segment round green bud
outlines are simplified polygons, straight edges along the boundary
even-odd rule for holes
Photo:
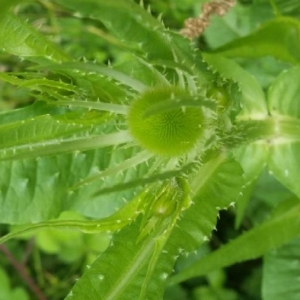
[[[190,193],[190,188],[185,178],[177,177],[176,178],[165,181],[163,185],[158,189],[158,192],[152,192],[150,197],[155,198],[150,210],[154,215],[158,216],[167,217],[173,214],[176,210],[181,209],[179,210],[184,210],[190,206],[191,202],[189,197]]]
[[[170,193],[166,192],[165,194],[163,193],[157,197],[151,208],[151,212],[155,215],[163,216],[166,217],[172,214],[176,209],[176,202],[174,199],[174,195],[170,195]]]
[[[136,142],[146,149],[156,154],[167,156],[177,156],[186,153],[194,147],[203,134],[205,118],[203,110],[197,106],[191,106],[190,104],[193,99],[191,95],[186,91],[178,88],[170,87],[165,87],[147,91],[134,100],[129,110],[128,117],[128,123],[129,129]],[[185,100],[190,103],[185,108],[184,104]]]
[[[228,91],[223,87],[215,87],[208,90],[207,95],[207,97],[212,99],[216,101],[217,103],[218,108],[217,109],[218,112],[222,112],[225,111],[228,106],[230,102],[229,95]]]

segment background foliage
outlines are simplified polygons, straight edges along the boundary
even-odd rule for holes
[[[203,0],[149,0],[140,5],[130,0],[100,1],[86,0],[2,1],[0,15],[0,204],[1,236],[0,277],[0,299],[11,299],[194,299],[299,299],[299,244],[300,222],[299,218],[300,120],[300,55],[300,3],[295,0],[241,0],[222,18],[214,16],[204,34],[192,44],[176,33],[183,26],[184,20],[200,13]],[[214,121],[209,124],[199,151],[180,158],[165,159],[151,154],[135,143],[127,131],[126,110],[132,101],[146,90],[161,86],[179,86],[194,92],[193,101],[200,101]],[[174,103],[170,102],[163,107],[167,112]]]

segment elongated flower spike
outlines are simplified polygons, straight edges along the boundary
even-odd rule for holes
[[[202,13],[196,18],[190,18],[185,21],[184,27],[180,32],[182,35],[192,40],[194,38],[198,37],[202,34],[209,24],[209,20],[213,15],[224,16],[228,11],[231,8],[236,4],[236,0],[222,0],[218,1],[213,1],[202,5]]]

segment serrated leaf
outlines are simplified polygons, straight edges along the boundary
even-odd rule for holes
[[[88,294],[91,299],[161,299],[167,278],[171,272],[177,255],[184,251],[190,252],[198,248],[206,239],[215,225],[218,210],[229,205],[237,195],[239,190],[240,166],[233,161],[227,161],[225,156],[221,155],[208,163],[194,179],[194,188],[197,193],[194,204],[182,214],[182,218],[176,227],[177,219],[171,228],[166,222],[166,218],[155,225],[157,221],[147,213],[150,217],[149,222],[144,223],[144,232],[139,224],[133,224],[125,228],[115,237],[113,247],[109,248],[83,276],[66,299],[82,299]],[[154,238],[144,234],[150,232],[153,225],[161,234]],[[165,233],[164,226],[168,226],[171,235],[169,240],[164,237]],[[138,236],[143,237],[139,243],[135,242]],[[236,176],[229,178],[225,175],[229,173]],[[180,206],[176,209],[181,212],[182,208]],[[152,208],[156,209],[155,201]],[[151,277],[151,283],[146,279]],[[139,298],[141,294],[147,297]],[[220,194],[225,196],[220,198]]]
[[[117,70],[119,70],[142,82],[146,85],[149,86],[153,86],[168,85],[170,84],[167,80],[165,76],[156,69],[152,64],[141,58],[134,55],[132,55],[131,59],[122,63],[122,64],[116,66]]]
[[[57,0],[55,1],[72,10],[76,11],[78,15],[100,20],[109,30],[121,40],[124,45],[128,43],[131,53],[134,48],[137,55],[148,58],[146,60],[154,64],[165,67],[177,68],[189,72],[203,75],[208,73],[205,64],[199,59],[192,53],[197,50],[191,47],[189,40],[176,33],[167,30],[160,21],[156,19],[142,7],[132,1],[125,1],[121,0],[109,1],[101,0],[97,1],[93,0],[77,0],[72,2],[65,0]],[[201,80],[203,83],[206,79],[204,75]],[[118,14],[118,18],[114,17]]]
[[[65,136],[71,135],[83,131],[83,124],[81,124],[75,120],[71,120],[68,122],[67,118],[64,120],[58,117],[52,116],[48,114],[41,116],[32,118],[0,126],[0,152],[8,149],[12,147],[17,151],[17,147],[23,145],[23,146],[27,144],[31,146],[35,143],[40,142],[45,142],[49,139],[56,139],[60,137]],[[87,129],[91,126],[86,126]]]
[[[140,197],[141,204],[148,208],[143,218],[125,228],[113,238],[113,245],[104,253],[97,260],[78,282],[66,299],[83,299],[88,291],[90,299],[104,299],[102,300],[127,299],[160,299],[168,273],[165,272],[165,267],[170,273],[174,259],[162,251],[182,211],[188,208],[190,204],[189,196],[185,180],[179,179],[167,181],[158,188],[150,189]],[[153,272],[160,271],[160,276],[153,276]],[[162,256],[164,258],[162,262],[158,259]]]
[[[155,248],[155,243],[153,239],[143,243],[137,244],[136,239],[139,233],[139,224],[132,224],[121,231],[113,239],[113,244],[95,261],[91,267],[79,280],[66,298],[66,300],[86,299],[95,300],[103,299],[107,300],[124,299],[138,299],[145,274],[150,257]],[[156,299],[149,295],[147,299]]]
[[[199,245],[208,240],[210,235],[216,224],[219,210],[226,208],[234,204],[240,191],[242,183],[242,171],[239,164],[233,160],[227,160],[226,156],[220,155],[205,164],[199,171],[197,175],[193,180],[192,186],[192,190],[195,194],[192,207],[184,213],[182,218],[178,223],[179,226],[175,229],[174,233],[170,238],[170,252],[175,252],[177,256],[181,251],[190,253],[198,249]]]
[[[112,2],[88,0],[88,1],[77,0],[72,2],[63,0],[57,0],[57,2],[69,8],[69,9],[77,11],[78,13],[88,17],[100,19],[110,31],[116,35],[122,41],[126,41],[139,51],[143,51],[153,56],[155,55],[154,46],[158,51],[156,55],[160,59],[169,59],[173,57],[171,49],[162,38],[162,33],[158,29],[162,30],[163,26],[159,21],[154,18],[146,11],[132,1],[125,1],[117,0]],[[118,14],[118,18],[114,17]],[[161,45],[158,48],[157,45]]]
[[[0,126],[11,123],[19,122],[25,119],[29,119],[43,115],[49,114],[54,115],[61,113],[61,109],[58,108],[54,106],[49,105],[44,102],[36,102],[31,105],[21,108],[9,111],[0,112]]]
[[[20,88],[27,88],[31,90],[41,92],[37,97],[40,100],[46,101],[54,105],[72,108],[77,107],[85,108],[89,110],[107,111],[113,113],[122,114],[126,114],[128,107],[125,105],[103,102],[100,99],[104,101],[115,102],[118,97],[122,97],[123,102],[126,96],[126,92],[120,88],[119,89],[117,83],[111,83],[109,78],[104,77],[104,75],[91,72],[88,74],[83,72],[79,75],[79,69],[82,69],[85,64],[81,63],[76,63],[69,65],[69,73],[67,65],[61,63],[58,68],[56,64],[51,65],[53,69],[62,73],[63,72],[69,76],[73,75],[73,79],[77,81],[77,85],[71,84],[56,80],[51,80],[35,73],[17,73],[18,76],[23,75],[26,79],[19,79],[16,75],[7,73],[0,73],[0,79],[11,84],[16,85]],[[110,70],[102,73],[104,73],[116,76],[117,79],[124,80],[132,87],[139,83],[142,86],[138,81],[134,82],[131,78],[126,77],[126,75],[113,70]],[[95,66],[91,69],[94,71],[105,70],[104,67]],[[41,77],[39,78],[31,79],[30,76]],[[82,82],[83,75],[85,82]],[[113,94],[114,98],[110,95]]]
[[[279,300],[284,299],[295,300],[299,299],[300,295],[300,286],[299,282],[300,274],[300,239],[298,238],[273,251],[264,256],[263,272],[262,291],[262,300]]]
[[[139,92],[143,92],[148,86],[139,81],[119,71],[109,67],[95,64],[96,63],[88,63],[68,62],[64,63],[47,65],[46,68],[52,71],[57,71],[64,72],[68,71],[72,73],[72,72],[80,72],[84,75],[95,74],[99,74],[99,76],[106,77],[110,79],[113,79],[119,82],[119,84],[123,84],[130,87],[134,90]]]
[[[54,44],[48,40],[41,34],[36,31],[31,27],[20,19],[16,17],[11,14],[7,14],[0,19],[0,47],[5,51],[11,54],[27,58],[39,57],[59,62],[66,61],[70,61],[69,56],[62,51]]]
[[[180,272],[171,279],[171,283],[177,283],[188,279],[206,274],[212,270],[221,268],[246,260],[254,259],[275,248],[280,246],[294,238],[300,235],[300,220],[299,216],[300,210],[300,206],[298,205],[291,209],[255,228],[243,234],[197,262],[192,266]]]
[[[65,83],[55,80],[50,80],[46,78],[38,78],[34,79],[26,78],[27,75],[28,77],[34,74],[32,72],[32,74],[24,72],[23,75],[22,73],[18,73],[19,76],[22,75],[25,77],[25,79],[21,79],[14,75],[15,74],[5,73],[0,73],[0,79],[11,84],[18,86],[21,88],[26,87],[33,90],[40,91],[46,90],[47,92],[47,89],[43,89],[43,87],[48,87],[51,89],[65,91],[72,93],[78,92],[78,89],[73,85]]]
[[[152,278],[158,278],[164,281],[171,273],[175,262],[178,256],[184,254],[188,254],[198,249],[201,244],[207,240],[216,223],[217,217],[220,209],[228,207],[236,198],[240,189],[241,171],[240,167],[235,161],[226,159],[226,155],[221,155],[215,157],[200,169],[197,176],[192,181],[191,194],[196,193],[195,197],[191,199],[193,202],[191,206],[182,213],[167,242],[158,260],[156,269],[153,272]],[[165,282],[156,293],[154,299],[162,299]],[[156,286],[151,284],[148,289],[153,292]],[[229,172],[231,175],[230,179],[228,176]]]
[[[1,135],[0,142],[0,160],[5,160],[31,158],[71,152],[76,150],[81,151],[121,144],[133,140],[126,131],[122,131],[105,134],[93,134],[93,130],[94,124],[77,119],[69,118],[67,113],[60,116],[52,116],[48,114],[41,116],[10,123],[0,126],[0,131]],[[103,123],[101,114],[99,118],[99,124]]]

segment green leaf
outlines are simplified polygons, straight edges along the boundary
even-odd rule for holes
[[[249,184],[257,178],[266,164],[267,159],[267,155],[266,150],[264,143],[260,141],[261,142],[255,142],[244,145],[241,146],[234,151],[235,157],[239,162],[244,170],[244,174],[243,176],[245,180],[245,184]]]
[[[138,51],[142,51],[160,59],[168,59],[173,58],[171,49],[163,39],[161,30],[163,29],[163,24],[154,18],[145,10],[132,1],[127,1],[117,0],[112,2],[89,0],[77,0],[72,2],[64,0],[57,0],[55,1],[66,7],[77,12],[79,16],[84,16],[101,20],[108,29],[122,41],[127,41],[131,49],[134,48]],[[155,55],[154,47],[156,48],[157,54]]]
[[[75,87],[70,84],[52,80],[49,80],[45,78],[31,79],[19,79],[18,77],[8,73],[2,73],[1,72],[0,77],[2,80],[20,87],[29,87],[37,90],[41,90],[36,87],[45,86],[46,86],[60,90],[68,91],[70,92],[74,92],[76,91]],[[30,73],[26,73],[22,74],[18,73],[19,77],[21,75],[28,76],[29,74]]]
[[[242,59],[240,60],[243,67],[245,69],[255,77],[258,81],[263,89],[267,90],[272,83],[281,72],[286,69],[293,67],[291,63],[280,61],[273,57],[269,56],[265,56],[252,59]]]
[[[249,57],[254,58],[264,56],[272,56],[278,59],[296,64],[300,64],[300,40],[299,36],[300,32],[300,22],[296,19],[285,17],[280,17],[263,24],[257,31],[244,38],[237,39],[213,51],[228,57]]]
[[[9,111],[0,112],[0,126],[4,126],[3,125],[12,123],[19,122],[25,119],[29,119],[43,115],[49,114],[54,115],[61,113],[61,109],[58,108],[54,106],[49,105],[44,102],[36,102],[31,105],[21,108]]]
[[[244,184],[238,199],[237,201],[236,222],[236,226],[239,226],[242,221],[243,216],[252,193],[253,188],[253,184],[261,173],[266,164],[267,160],[267,154],[265,144],[260,141],[258,142],[248,143],[247,145],[243,145],[234,150],[234,155],[236,159],[241,165],[244,172],[243,176],[244,180]]]
[[[19,3],[24,2],[24,0],[2,0],[1,2],[0,19],[2,19],[3,15],[5,15],[9,9],[13,6],[18,4]]]
[[[18,299],[19,300],[28,300],[29,298],[28,294],[26,292],[23,288],[17,287],[11,288],[9,277],[10,274],[6,274],[4,270],[2,269],[0,269],[0,281],[1,295],[1,299],[10,300]]]
[[[263,273],[262,292],[262,296],[263,300],[279,300],[283,299],[296,300],[300,298],[300,287],[299,283],[300,273],[300,239],[298,238],[273,251],[264,256]]]
[[[226,156],[222,154],[213,158],[201,167],[193,179],[190,187],[195,195],[192,200],[194,202],[191,208],[184,212],[183,216],[170,239],[169,247],[168,251],[177,255],[182,252],[186,253],[190,253],[197,250],[201,244],[208,240],[212,231],[215,227],[219,213],[219,210],[224,209],[235,203],[242,185],[242,171],[239,164],[233,160],[227,160]]]
[[[59,62],[66,61],[70,60],[69,56],[61,50],[54,44],[45,38],[45,37],[19,18],[8,13],[0,19],[0,47],[4,51],[17,56],[27,58],[38,58],[38,57]]]
[[[299,1],[295,0],[276,0],[276,5],[280,11],[284,14],[294,15],[295,16],[299,16],[300,10],[300,5]]]
[[[52,219],[58,216],[62,210],[74,210],[86,216],[98,219],[108,216],[123,206],[126,201],[132,198],[134,190],[126,185],[128,181],[136,180],[137,184],[133,186],[137,192],[140,188],[139,179],[149,171],[148,162],[152,164],[152,160],[145,160],[142,154],[137,157],[138,149],[134,148],[118,148],[106,147],[100,150],[68,154],[29,160],[23,160],[1,163],[0,174],[1,187],[0,200],[1,209],[0,214],[1,222],[6,223],[18,224],[42,221]],[[102,177],[98,177],[90,183],[81,185],[79,189],[73,190],[73,187],[87,177],[97,175],[103,171]],[[94,193],[102,189],[107,189],[115,185],[119,186],[118,192],[111,190],[109,194],[102,194],[96,197]],[[157,172],[161,174],[164,164],[157,168]],[[55,147],[51,150],[55,153]]]
[[[291,143],[277,144],[271,147],[270,148],[269,153],[268,166],[271,174],[285,186],[296,195],[300,198],[300,187],[297,178],[299,177],[300,163],[300,142],[296,143]]]
[[[268,108],[272,116],[281,118],[285,116],[288,117],[300,119],[300,88],[299,84],[300,80],[300,67],[295,67],[281,73],[271,85],[268,91]]]
[[[222,17],[218,16],[212,16],[209,26],[206,28],[204,33],[205,39],[210,47],[210,48],[214,49],[230,42],[236,40],[249,34],[256,29],[263,22],[268,18],[273,17],[270,7],[265,5],[260,4],[256,1],[248,4],[249,5],[244,5],[238,2]]]
[[[0,158],[1,156],[5,157],[5,153],[3,153],[12,147],[14,152],[18,151],[18,146],[25,146],[32,147],[35,143],[44,142],[46,147],[46,141],[50,139],[56,139],[60,137],[65,136],[72,135],[79,132],[83,132],[83,124],[75,120],[68,121],[66,116],[65,120],[61,119],[61,118],[49,115],[45,115],[37,117],[29,119],[11,123],[0,126],[0,131],[1,135],[0,140]],[[86,126],[84,127],[88,128],[91,126]]]
[[[140,48],[146,49],[149,47],[153,47],[157,43],[161,45],[165,44],[161,39],[157,39],[159,34],[158,29],[163,29],[163,24],[154,18],[145,10],[132,1],[127,1],[117,0],[113,2],[100,1],[90,0],[86,1],[82,0],[78,0],[70,2],[63,0],[55,0],[60,4],[67,7],[71,10],[77,11],[79,16],[83,15],[92,18],[102,19],[101,20],[109,30],[111,32],[118,36],[119,39],[123,39],[131,42],[134,47],[139,43],[141,43]],[[170,56],[169,48],[165,46],[161,49],[159,49],[159,57]],[[149,31],[152,31],[151,35],[145,40],[144,38]],[[127,20],[127,24],[124,24],[123,20]],[[154,32],[153,28],[157,29],[157,33]],[[118,18],[114,17],[118,14]],[[165,53],[165,56],[160,54]],[[152,37],[154,40],[150,41]]]
[[[280,246],[294,238],[300,235],[300,220],[299,216],[300,210],[300,206],[296,205],[291,209],[275,217],[261,225],[247,232],[200,260],[192,266],[182,271],[171,278],[170,282],[174,284],[188,279],[206,274],[212,270],[222,268],[243,261],[257,258],[264,254],[270,250]]]
[[[203,286],[195,289],[193,291],[192,295],[194,300],[203,300],[201,299],[210,300],[220,299],[225,300],[236,300],[238,299],[238,295],[237,291],[230,289],[219,287],[220,288]]]
[[[4,160],[32,158],[48,155],[54,155],[78,150],[79,151],[87,150],[125,143],[132,140],[126,131],[122,131],[105,134],[93,134],[94,124],[85,120],[76,118],[71,114],[64,114],[57,116],[45,115],[10,123],[0,126],[0,131],[1,135],[0,142],[0,160]],[[102,123],[105,119],[99,114],[98,121]],[[102,126],[101,131],[105,131],[105,126]]]
[[[248,185],[259,175],[263,167],[267,164],[271,173],[284,185],[297,195],[300,196],[300,188],[295,179],[298,175],[300,167],[300,161],[299,157],[300,149],[300,135],[299,133],[300,123],[299,119],[300,115],[300,91],[298,82],[300,82],[300,67],[295,67],[279,75],[269,88],[267,95],[268,99],[267,103],[269,113],[272,117],[266,117],[257,123],[252,125],[248,122],[243,123],[247,126],[258,127],[256,137],[259,141],[242,146],[235,151],[235,156],[242,166],[245,172],[245,184]],[[241,221],[243,213],[250,197],[241,197],[242,201],[238,203],[238,207],[237,224]],[[265,130],[266,136],[259,137]]]
[[[116,99],[121,98],[123,103],[127,93],[115,83],[111,83],[111,78],[105,76],[110,76],[131,87],[141,91],[146,88],[142,83],[129,77],[124,74],[110,68],[98,66],[94,64],[80,63],[62,63],[57,65],[55,64],[47,65],[47,68],[56,72],[57,80],[53,80],[46,78],[39,74],[35,73],[17,73],[15,76],[14,73],[0,73],[0,79],[11,84],[16,85],[21,88],[27,88],[35,92],[39,92],[38,99],[46,101],[54,105],[63,106],[71,108],[78,107],[85,108],[89,110],[107,111],[113,113],[122,114],[126,114],[128,109],[127,105],[123,105],[112,103],[108,103],[105,101],[114,102],[120,102]],[[59,73],[63,73],[68,77],[72,76],[77,85],[69,83],[62,82]],[[21,79],[17,76],[24,76],[26,79]]]
[[[0,269],[0,284],[2,293],[7,296],[10,292],[10,284],[9,279],[4,270],[2,269]]]
[[[102,254],[84,274],[79,280],[66,298],[68,300],[86,299],[95,300],[134,299],[138,299],[143,281],[152,252],[155,250],[155,243],[154,239],[148,239],[143,243],[137,243],[136,239],[139,233],[139,228],[138,224],[132,224],[121,231],[113,239],[113,244],[108,248],[106,252]],[[153,284],[155,287],[160,280],[156,278]],[[150,299],[154,299],[150,293]]]
[[[70,213],[72,217],[74,215],[78,218],[66,218],[67,214],[60,215],[59,219],[27,225],[21,226],[13,229],[11,232],[0,238],[0,244],[4,243],[9,240],[16,237],[22,236],[26,234],[40,230],[48,229],[52,230],[80,231],[84,233],[95,233],[116,231],[121,229],[134,220],[138,215],[137,211],[142,211],[141,208],[140,199],[137,197],[132,200],[126,204],[114,214],[106,218],[99,220],[85,220],[79,215]]]
[[[251,182],[250,182],[242,187],[242,191],[241,191],[237,200],[236,210],[235,225],[236,230],[241,224],[243,220],[248,204],[251,199],[252,193],[255,185],[255,181]]]
[[[275,125],[275,129],[278,135],[270,145],[268,164],[270,170],[277,179],[299,197],[300,197],[300,186],[295,179],[299,177],[300,161],[300,89],[299,85],[300,79],[300,67],[295,67],[281,74],[275,81],[270,88],[268,94],[268,104],[271,115],[277,122]]]
[[[132,54],[133,55],[130,55],[128,60],[119,65],[116,65],[116,69],[123,72],[124,73],[129,75],[137,80],[144,83],[147,86],[151,85],[152,86],[168,85],[170,84],[167,80],[165,76],[156,69],[155,66],[143,59]]]
[[[93,63],[88,63],[69,62],[65,63],[55,64],[50,64],[44,67],[52,71],[64,72],[68,74],[81,73],[80,75],[89,75],[93,74],[98,75],[100,80],[105,76],[106,78],[113,79],[124,85],[129,86],[134,90],[139,92],[143,92],[148,86],[126,74],[123,73],[110,67],[100,65]]]

